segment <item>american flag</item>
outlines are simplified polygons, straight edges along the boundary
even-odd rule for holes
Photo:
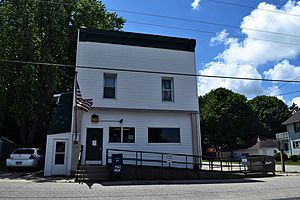
[[[82,96],[79,86],[78,82],[76,80],[76,104],[77,108],[79,108],[87,112],[88,112],[90,108],[91,108],[93,104],[93,100],[91,99],[83,99]]]

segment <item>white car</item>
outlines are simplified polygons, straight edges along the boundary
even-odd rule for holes
[[[12,170],[14,168],[33,168],[38,169],[42,168],[44,161],[44,157],[41,150],[38,148],[16,148],[18,149],[14,150],[10,156],[6,161],[6,165],[8,169],[8,170]]]

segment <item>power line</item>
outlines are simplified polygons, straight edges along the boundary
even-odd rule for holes
[[[239,4],[228,2],[216,0],[207,0],[205,1],[212,2],[222,4],[234,6],[238,7],[242,7],[251,9],[255,9],[264,11],[276,13],[284,15],[288,15],[296,17],[300,17],[300,15],[296,14],[283,12],[271,10],[269,9],[260,8],[243,4]],[[71,3],[57,2],[42,0],[32,0],[36,2],[37,2],[53,4],[69,5],[73,5]]]
[[[207,31],[195,29],[183,28],[171,26],[148,23],[133,21],[125,21],[128,23],[140,24],[141,25],[154,26],[158,27],[174,29],[181,30],[196,32],[198,32],[208,34],[213,34],[215,35],[216,33],[211,31]],[[234,35],[230,35],[237,38],[256,40],[268,42],[283,44],[296,46],[300,46],[300,44],[296,43],[283,42],[272,40],[263,39],[250,37]]]
[[[150,13],[144,13],[132,11],[116,9],[107,9],[107,10],[115,12],[121,12],[133,14],[140,15],[155,17],[164,18],[168,19],[185,21],[197,23],[213,25],[218,26],[234,28],[239,29],[241,28],[238,26],[213,22],[196,20],[192,19],[182,18],[170,16],[154,14]],[[257,29],[255,29],[247,27],[243,27],[243,29],[259,32],[284,36],[300,38],[300,35],[296,35],[284,33],[269,31]],[[47,3],[51,4],[64,5],[69,5],[67,6],[73,5],[69,3],[59,2],[48,1],[42,0],[32,0],[35,2]],[[210,0],[210,1],[228,4],[233,5],[237,5],[241,6],[240,4],[226,3],[228,2]],[[254,9],[258,9],[259,8],[247,6],[246,7]],[[276,13],[284,14],[285,13],[279,12]],[[299,16],[300,18],[300,14],[295,16]],[[267,10],[270,11],[272,10]]]
[[[104,70],[110,71],[131,72],[137,73],[158,74],[172,75],[179,76],[197,77],[214,78],[228,79],[241,80],[258,81],[279,82],[296,83],[300,83],[300,81],[293,80],[273,79],[256,78],[244,77],[225,76],[215,75],[196,74],[180,73],[176,73],[161,71],[153,71],[128,69],[114,68],[110,68],[98,66],[97,67],[89,66],[74,65],[60,64],[54,63],[36,62],[26,61],[6,60],[0,60],[0,62],[11,63],[20,64],[37,65],[50,66],[63,67],[67,67],[83,69]]]
[[[285,86],[289,84],[290,83],[286,83],[284,84],[283,84],[277,88],[275,88],[275,89],[270,91],[265,94],[266,95],[268,95],[276,91]],[[293,79],[291,80],[296,80],[296,79],[300,78],[300,76],[298,76]]]
[[[218,26],[234,28],[239,29],[241,28],[238,26],[231,25],[227,24],[217,23],[213,22],[196,20],[192,19],[182,18],[170,16],[153,14],[149,13],[144,13],[132,11],[115,9],[107,9],[107,10],[116,12],[120,12],[132,14],[148,16],[162,18],[175,20],[186,21],[196,23],[206,24]],[[299,35],[295,35],[283,33],[270,31],[256,29],[245,27],[242,28],[244,29],[259,32],[273,34],[284,36],[295,37],[300,38],[300,36]]]
[[[291,13],[277,11],[263,8],[260,8],[252,6],[242,4],[238,4],[225,1],[213,0],[206,0],[206,1],[222,4],[234,6],[238,7],[242,7],[251,9],[255,9],[264,11],[276,13],[284,15],[288,15],[296,17],[300,17],[300,15]]]
[[[299,93],[300,91],[300,90],[295,90],[297,91],[293,91],[289,92],[276,95],[274,96],[281,96],[290,94]]]

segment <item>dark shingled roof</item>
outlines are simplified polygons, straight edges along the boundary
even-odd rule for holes
[[[248,149],[256,145],[257,145],[258,141],[258,137],[259,137],[260,142],[262,142],[270,140],[269,138],[261,136],[259,136],[257,137],[255,137],[251,138],[244,143],[239,145],[233,145],[224,149],[225,150],[233,150],[244,149]]]
[[[79,41],[84,42],[95,42],[115,44],[146,47],[160,48],[164,49],[179,50],[193,52],[195,52],[196,40],[192,39],[173,37],[157,35],[129,32],[109,30],[105,30],[88,28],[81,28],[79,32]]]
[[[283,121],[283,125],[285,125],[296,122],[300,121],[300,111],[299,111],[294,114],[284,122]]]
[[[263,140],[257,141],[257,143],[248,149],[253,149],[266,148],[271,147],[278,148],[278,145],[277,141],[269,139],[265,140]]]
[[[73,93],[71,92],[69,93],[62,93],[60,97],[55,111],[51,122],[47,134],[53,134],[69,132],[71,131],[72,111],[73,97]]]

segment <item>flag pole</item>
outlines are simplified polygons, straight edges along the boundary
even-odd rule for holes
[[[77,73],[78,73],[75,69],[75,93],[74,91],[75,99],[75,108],[74,106],[75,111],[74,114],[75,114],[74,118],[75,122],[75,133],[74,144],[77,144],[78,143],[77,139],[78,127],[77,121],[78,115],[77,117],[78,112],[77,103],[77,88],[78,90],[77,86],[78,88],[77,83]]]

